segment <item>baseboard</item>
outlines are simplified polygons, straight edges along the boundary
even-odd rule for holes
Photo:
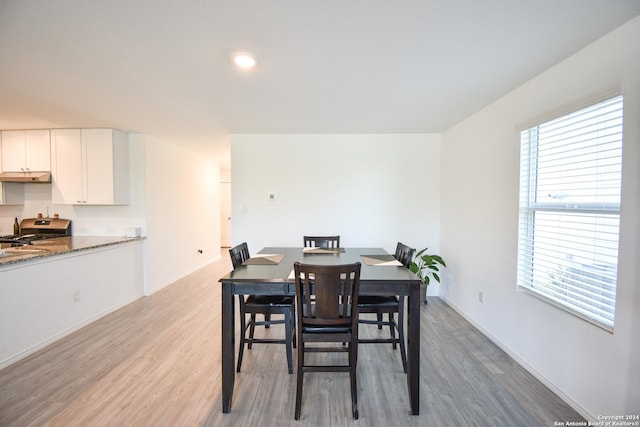
[[[208,260],[196,265],[192,270],[183,273],[163,282],[159,285],[147,290],[145,296],[149,296],[161,290],[167,286],[171,285],[208,266],[220,260],[222,257],[215,257],[212,259]]]
[[[516,355],[509,350],[504,344],[483,328],[472,319],[467,316],[461,309],[447,299],[440,295],[439,298],[477,329],[491,341],[501,349],[527,371],[555,393],[577,412],[589,422],[596,423],[598,420],[587,411],[559,389],[551,382]]]

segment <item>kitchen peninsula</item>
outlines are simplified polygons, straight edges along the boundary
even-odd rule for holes
[[[0,347],[0,369],[13,363],[143,296],[146,288],[144,269],[145,261],[145,238],[69,236],[46,240],[42,240],[30,245],[3,249],[4,254],[0,256],[0,336],[2,340]]]
[[[138,237],[134,238],[107,236],[70,236],[53,239],[37,241],[30,245],[14,247],[0,248],[0,273],[5,266],[31,261],[40,260],[43,258],[72,253],[114,245],[143,239]]]

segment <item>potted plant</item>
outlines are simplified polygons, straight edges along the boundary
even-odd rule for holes
[[[409,269],[420,278],[425,285],[425,294],[424,303],[427,304],[426,293],[426,289],[429,284],[432,277],[438,282],[440,282],[440,278],[438,273],[440,270],[440,266],[446,267],[446,263],[441,256],[434,254],[427,254],[427,247],[417,252],[414,256],[414,258],[410,265]]]

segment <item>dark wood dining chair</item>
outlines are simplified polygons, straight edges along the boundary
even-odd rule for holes
[[[314,247],[331,249],[340,248],[340,236],[339,235],[335,236],[303,236],[304,243],[304,247]]]
[[[303,374],[309,372],[349,372],[350,377],[353,419],[358,419],[356,374],[358,339],[358,303],[361,263],[337,265],[313,265],[296,262],[293,266],[296,286],[296,299],[298,315],[297,322],[298,345],[295,419],[299,421],[301,413],[303,381]],[[327,353],[344,352],[348,353],[348,364],[330,365],[308,364],[305,358],[306,353]]]
[[[295,315],[295,302],[293,297],[286,296],[254,295],[238,295],[241,327],[241,332],[237,366],[237,372],[241,371],[245,343],[250,350],[253,343],[285,344],[288,372],[293,374],[292,347],[296,348]],[[264,326],[268,328],[274,324],[285,324],[285,339],[265,338],[254,338],[255,326]],[[229,252],[234,270],[250,257],[248,246],[245,242],[230,249]],[[284,315],[284,319],[271,319],[274,314]],[[258,321],[256,315],[264,315],[264,321]],[[247,314],[251,315],[249,321],[245,320]],[[247,337],[247,329],[249,332]]]
[[[367,339],[359,338],[359,344],[376,343],[391,343],[394,350],[400,345],[400,353],[404,372],[407,372],[406,352],[404,334],[404,296],[399,295],[395,296],[360,296],[359,303],[359,314],[376,314],[376,320],[360,317],[359,322],[362,324],[373,324],[378,326],[378,330],[388,325],[390,332],[390,338],[369,338]],[[408,268],[412,261],[415,250],[402,243],[398,242],[394,256],[404,267]],[[387,320],[382,319],[384,314],[387,314]],[[397,321],[393,316],[397,313]]]

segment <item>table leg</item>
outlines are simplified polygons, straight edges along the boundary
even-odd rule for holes
[[[413,415],[419,415],[420,373],[420,284],[411,284],[408,298],[407,335],[407,379],[411,411]]]
[[[235,363],[235,321],[234,317],[235,313],[234,304],[233,283],[223,282],[222,287],[222,384],[222,409],[223,413],[229,413],[231,409],[231,405],[235,378],[235,371],[234,367]]]

